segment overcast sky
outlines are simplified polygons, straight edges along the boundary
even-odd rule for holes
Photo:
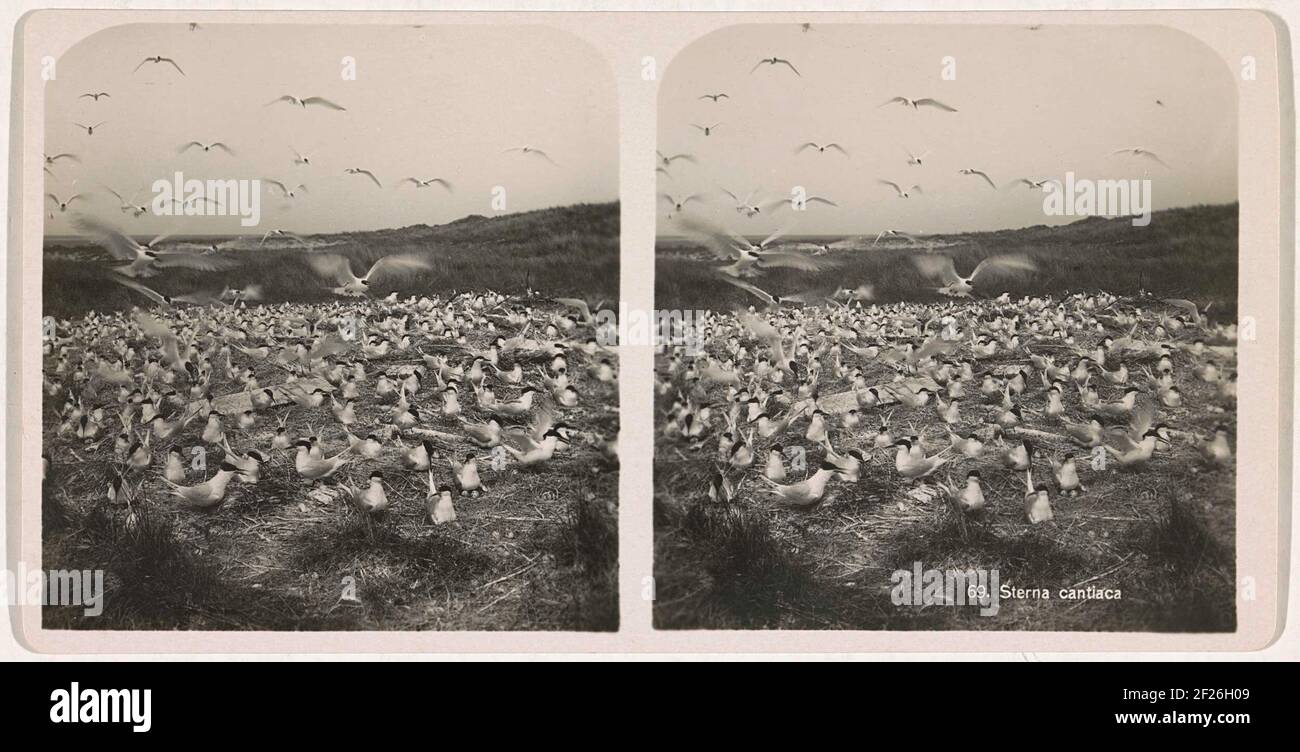
[[[76,204],[47,222],[47,234],[68,234],[74,208],[111,220],[137,233],[221,234],[279,228],[308,233],[442,223],[470,214],[491,214],[492,188],[505,187],[508,212],[618,199],[618,141],[615,82],[604,58],[572,35],[538,26],[390,26],[202,25],[192,32],[187,25],[137,24],[109,29],[81,42],[58,61],[57,79],[49,83],[45,152],[78,154],[81,164],[60,161],[46,177],[46,189],[62,197],[77,191],[96,195],[93,204]],[[129,218],[102,184],[147,203],[152,182],[178,170],[188,179],[269,178],[309,187],[289,209],[276,192],[264,187],[261,228],[244,229],[232,217]],[[267,103],[285,94],[324,97],[347,108],[345,112]],[[441,188],[396,187],[407,176],[447,178],[456,188],[450,195]],[[176,151],[190,140],[225,142],[236,154]],[[185,75],[162,63],[133,70],[145,55],[175,58]],[[558,166],[541,158],[502,151],[527,144],[545,151]],[[382,191],[362,176],[344,175],[346,167],[368,168],[382,180]],[[342,80],[344,56],[356,58],[356,81]],[[312,165],[295,165],[292,147],[309,154]],[[95,101],[79,95],[103,90],[112,96]],[[73,124],[93,125],[104,122],[91,136]]]
[[[709,193],[708,204],[689,207],[747,235],[792,225],[797,234],[871,234],[887,228],[924,233],[990,229],[1070,222],[1078,217],[1045,217],[1041,192],[1003,187],[1015,178],[1062,178],[1068,170],[1083,178],[1150,178],[1155,209],[1237,200],[1237,110],[1234,72],[1204,45],[1182,32],[1155,26],[926,26],[815,25],[806,33],[797,25],[748,25],[725,28],[696,41],[677,56],[663,73],[659,104],[659,149],[667,154],[691,153],[698,163],[674,162],[669,179],[659,174],[658,190],[678,195]],[[779,199],[797,185],[839,203],[839,209],[813,205],[800,215],[741,217],[718,189]],[[939,99],[959,112],[880,104],[899,96]],[[922,186],[925,196],[901,199],[877,179]],[[1130,146],[1149,148],[1170,166],[1110,152]],[[809,141],[840,143],[850,154],[794,150]],[[1000,187],[995,191],[978,177],[958,174],[961,167],[985,170]],[[753,66],[760,58],[788,58],[801,76],[784,66]],[[955,58],[956,80],[942,80],[943,57]],[[921,166],[908,166],[906,150],[930,153]],[[707,137],[692,127],[723,124]],[[715,103],[698,97],[721,92],[730,96]],[[673,226],[660,220],[660,233],[673,234]],[[670,208],[660,203],[661,219]]]

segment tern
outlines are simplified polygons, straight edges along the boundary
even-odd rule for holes
[[[812,149],[819,153],[824,153],[828,151],[837,151],[847,156],[849,155],[847,151],[837,143],[819,144],[815,142],[807,142],[796,148],[795,153],[800,153],[807,149]]]
[[[512,153],[517,152],[522,156],[534,156],[539,157],[556,166],[558,165],[546,152],[529,145],[521,146],[504,149],[501,153]]]
[[[436,177],[424,179],[413,177],[408,177],[400,181],[398,185],[400,186],[408,182],[412,183],[417,188],[426,188],[435,185],[442,185],[447,191],[452,191],[452,184],[448,181],[440,177]]]
[[[897,104],[917,110],[922,106],[931,107],[949,112],[957,112],[958,110],[936,99],[930,98],[911,99],[901,96],[897,96],[879,105],[879,107],[883,107],[893,104]]]
[[[132,73],[136,72],[147,63],[160,64],[165,63],[169,64],[173,67],[183,76],[185,75],[183,71],[176,61],[168,57],[157,55],[152,57],[145,57],[136,67]]]
[[[961,168],[958,172],[964,175],[975,175],[980,177],[986,181],[992,189],[997,190],[997,186],[989,176],[983,171],[973,168]]]
[[[730,97],[725,93],[717,93],[713,94],[706,94],[702,95],[697,99],[708,99],[716,103],[721,99],[729,99]]]
[[[96,102],[102,97],[111,97],[108,92],[99,92],[95,93],[84,93],[78,98],[91,98]]]
[[[1034,271],[1038,268],[1024,255],[1010,254],[987,257],[980,261],[968,277],[963,277],[956,272],[952,257],[938,254],[927,254],[913,257],[913,261],[922,274],[929,277],[938,277],[945,285],[938,289],[941,293],[954,296],[969,296],[972,291],[975,280],[982,272],[1000,270]]]
[[[1170,166],[1153,152],[1142,147],[1131,147],[1127,148],[1118,149],[1110,153],[1113,156],[1121,154],[1125,154],[1137,157],[1151,160],[1167,168]]]
[[[93,136],[96,129],[99,128],[107,122],[103,121],[93,125],[88,126],[80,123],[72,123],[76,126],[85,130],[87,136]]]
[[[282,95],[282,96],[264,105],[269,106],[280,102],[284,102],[298,106],[305,110],[310,105],[320,106],[338,111],[346,111],[346,108],[322,97],[317,96],[303,97],[301,98],[290,95]]]
[[[797,68],[788,60],[774,56],[773,57],[760,59],[750,71],[751,74],[764,65],[776,66],[783,65],[789,68],[797,76],[802,77]]]
[[[913,185],[905,191],[898,184],[888,180],[878,179],[877,183],[891,187],[896,193],[899,198],[905,199],[910,198],[913,193],[919,194],[923,194],[923,189],[919,184]]]
[[[335,254],[325,254],[308,257],[308,262],[315,272],[323,277],[332,278],[338,282],[338,287],[333,288],[333,292],[340,295],[363,296],[370,288],[372,278],[429,269],[430,265],[426,259],[410,254],[395,254],[382,257],[371,266],[364,276],[358,277],[352,272],[349,260],[345,257]]]
[[[235,152],[222,142],[217,142],[205,143],[198,141],[191,141],[179,147],[178,153],[183,153],[192,148],[198,148],[205,152],[209,152],[214,149],[218,149],[224,151],[228,154],[233,156]]]
[[[349,168],[345,168],[344,172],[347,174],[358,175],[364,175],[373,181],[377,187],[383,187],[379,179],[370,171],[366,169],[355,167],[351,167]]]

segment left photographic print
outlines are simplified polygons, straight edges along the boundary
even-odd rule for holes
[[[145,24],[121,25],[93,34],[58,58],[46,84],[42,280],[43,404],[42,569],[96,573],[97,607],[45,605],[45,629],[134,630],[617,630],[618,404],[617,305],[619,285],[618,125],[615,81],[604,58],[579,37],[542,25]]]

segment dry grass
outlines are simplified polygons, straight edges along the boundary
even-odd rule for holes
[[[869,410],[857,432],[834,431],[837,451],[860,448],[869,459],[857,484],[833,480],[823,503],[810,513],[780,508],[755,490],[770,441],[755,436],[755,466],[731,476],[746,478],[730,506],[710,505],[705,494],[716,462],[716,426],[698,448],[659,436],[655,453],[656,626],[667,629],[693,628],[1224,631],[1235,629],[1235,472],[1208,469],[1188,441],[1191,435],[1207,436],[1220,421],[1235,433],[1235,410],[1213,412],[1214,388],[1191,376],[1187,355],[1174,356],[1185,408],[1160,408],[1160,419],[1178,431],[1178,440],[1139,471],[1091,471],[1085,458],[1078,462],[1086,492],[1076,497],[1052,496],[1056,520],[1032,527],[1025,522],[1022,501],[1024,476],[1003,469],[995,458],[951,462],[939,479],[961,480],[969,469],[980,469],[991,510],[982,520],[957,519],[930,481],[906,482],[893,469],[893,451],[872,451],[870,442],[881,415]],[[890,600],[891,573],[920,561],[927,570],[998,569],[1002,585],[1052,590],[1091,586],[1120,589],[1119,600],[1004,599],[997,617],[980,616],[976,607],[898,607]],[[948,441],[932,406],[911,410],[899,406],[891,418],[895,435],[914,432],[927,436],[932,454]],[[1046,455],[1079,448],[1052,434],[1064,431],[1043,417],[1031,417],[1027,423],[1040,454],[1034,478],[1049,480]],[[959,432],[980,428],[994,410],[972,394],[963,405]],[[1218,269],[1235,265],[1235,243],[1227,258],[1177,272],[1219,288]],[[845,351],[846,368],[861,367],[869,384],[889,381],[894,371]],[[803,418],[781,439],[784,446],[807,444],[809,466],[814,468],[822,451],[801,438],[807,423]],[[1004,355],[981,364],[1000,372],[1029,361]],[[1026,407],[1041,408],[1043,388],[1035,383],[1024,400]],[[822,378],[822,399],[849,388]],[[656,425],[663,426],[670,397],[656,400]],[[1120,388],[1100,385],[1102,401],[1117,399]],[[1072,421],[1086,416],[1073,398],[1066,407]],[[714,385],[703,403],[721,403],[723,391]],[[1227,231],[1217,224],[1206,236],[1217,237]],[[1214,309],[1235,311],[1235,299]],[[1160,304],[1149,298],[1142,302],[1149,309]]]
[[[109,406],[103,434],[90,442],[57,433],[63,399],[45,398],[43,443],[53,465],[43,491],[44,567],[106,570],[105,612],[97,618],[84,617],[80,608],[46,608],[45,624],[52,628],[94,629],[395,630],[613,630],[617,628],[617,467],[579,438],[538,469],[493,469],[490,462],[479,462],[486,494],[456,499],[458,522],[436,527],[426,521],[426,476],[400,466],[403,450],[390,440],[379,459],[354,459],[337,479],[310,484],[295,473],[292,453],[272,451],[256,486],[234,482],[222,507],[211,513],[180,509],[163,484],[160,465],[170,446],[200,447],[203,420],[195,420],[177,438],[153,443],[153,466],[127,478],[135,499],[111,504],[104,498],[107,485],[122,466],[113,456],[117,408]],[[330,455],[347,446],[327,402],[319,408],[280,406],[259,412],[253,430],[237,430],[233,416],[225,419],[226,434],[236,450],[268,450],[280,416],[288,415],[287,434],[304,438],[323,425]],[[587,356],[572,354],[569,375],[583,396],[577,408],[561,408],[562,419],[582,430],[613,439],[618,433],[617,387],[587,376]],[[373,392],[373,374],[420,363],[418,348],[430,353],[464,351],[416,335],[411,349],[368,360],[369,382],[361,387],[352,434],[387,433],[386,407]],[[336,494],[342,479],[364,486],[372,470],[382,470],[392,507],[384,519],[364,519]],[[422,427],[455,436],[458,424],[441,416],[433,386],[427,383],[412,402],[427,409]],[[252,365],[263,387],[283,382],[286,373],[235,351],[235,368]],[[500,222],[503,247],[514,248],[529,225],[518,218]],[[467,441],[434,438],[437,450],[461,456],[474,448]],[[564,309],[545,298],[518,299],[544,317]],[[610,215],[608,206],[558,211],[545,222],[563,222],[572,212]],[[467,389],[461,395],[466,419],[486,419]],[[576,241],[570,236],[533,238],[536,247],[554,249]],[[539,357],[520,353],[501,358],[506,370],[517,357],[535,374]],[[470,330],[467,348],[485,348],[495,334]],[[617,282],[617,229],[599,244],[612,258]],[[564,290],[594,298],[600,291],[572,287],[587,281],[571,274]],[[485,268],[505,268],[511,260],[486,251]],[[485,232],[478,221],[448,225],[457,233]],[[237,384],[217,382],[211,388],[216,397],[241,390]],[[46,287],[79,289],[75,280],[46,278]],[[208,446],[208,477],[216,469],[222,450]],[[435,461],[438,483],[450,482],[448,463]],[[498,386],[498,399],[512,400],[518,388]],[[407,311],[376,305],[371,318]],[[114,405],[115,388],[98,395],[97,403]],[[597,236],[609,229],[599,223],[581,227]],[[409,446],[420,438],[408,432],[403,438]],[[87,297],[68,306],[100,302]],[[204,479],[192,471],[188,484]]]

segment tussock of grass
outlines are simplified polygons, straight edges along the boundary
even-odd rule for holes
[[[815,587],[809,569],[793,557],[782,542],[774,538],[768,522],[757,514],[735,506],[695,502],[680,510],[661,503],[655,503],[656,526],[664,537],[664,551],[672,545],[673,557],[657,557],[655,623],[657,628],[767,628],[776,627],[789,605],[808,602]]]
[[[136,511],[109,508],[107,502],[91,506],[77,521],[76,546],[63,548],[59,559],[42,562],[47,569],[105,570],[104,613],[94,618],[78,618],[84,609],[79,606],[46,608],[43,613],[46,627],[104,629],[106,624],[141,626],[153,629],[173,629],[187,626],[195,612],[221,612],[235,596],[220,580],[218,566],[195,552],[178,534],[173,518],[167,514],[142,507]]]

